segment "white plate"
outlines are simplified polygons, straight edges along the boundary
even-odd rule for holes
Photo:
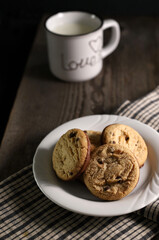
[[[104,217],[105,216],[115,216],[129,213],[140,209],[155,201],[159,196],[159,134],[150,127],[136,120],[128,119],[129,118],[113,115],[94,115],[76,119],[68,122],[60,126],[47,135],[37,148],[33,161],[33,169],[34,177],[40,189],[51,201],[64,208],[74,212],[87,215]],[[51,158],[54,146],[62,134],[63,134],[68,130],[72,128],[79,128],[85,130],[97,130],[102,131],[105,126],[113,123],[121,123],[129,125],[138,131],[144,138],[148,147],[148,158],[144,166],[140,170],[140,178],[136,187],[129,195],[122,199],[117,201],[109,201],[111,202],[102,201],[93,196],[87,189],[84,184],[78,181],[70,182],[65,182],[57,178],[52,168]]]

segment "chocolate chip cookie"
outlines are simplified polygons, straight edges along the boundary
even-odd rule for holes
[[[94,151],[95,149],[95,148],[99,147],[101,144],[101,132],[99,131],[87,130],[83,131],[88,135],[91,145],[90,149],[92,153]]]
[[[108,126],[103,130],[102,135],[102,143],[105,144],[118,144],[122,146],[124,146],[131,150],[135,156],[139,164],[139,167],[142,167],[144,164],[147,158],[148,152],[146,144],[144,140],[140,134],[135,130],[129,126],[121,124],[113,124]]]
[[[86,168],[89,162],[90,158],[90,142],[88,137],[86,133],[80,129],[70,129],[72,130],[68,130],[64,135],[63,134],[57,143],[53,151],[52,161],[53,163],[53,168],[55,171],[58,177],[65,181],[74,179],[81,175]]]
[[[117,144],[106,144],[99,147],[94,151],[92,155],[88,166],[83,175],[84,182],[92,194],[101,199],[110,201],[111,200],[118,200],[128,195],[135,187],[138,182],[139,178],[139,166],[137,161],[134,155],[129,149]]]

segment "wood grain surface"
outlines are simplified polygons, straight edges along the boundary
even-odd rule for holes
[[[50,72],[48,66],[47,52],[45,34],[43,25],[44,19],[40,24],[28,61],[25,72],[20,84],[15,101],[2,142],[0,152],[0,181],[25,166],[32,163],[35,150],[42,139],[52,130],[61,124],[72,119],[87,115],[100,114],[110,114],[126,100],[134,100],[144,95],[155,88],[159,83],[159,18],[147,17],[116,18],[121,27],[121,40],[118,49],[112,54],[104,60],[104,66],[100,74],[95,78],[89,81],[81,83],[73,83],[63,82],[54,77]],[[105,32],[105,38],[108,38],[108,34]]]

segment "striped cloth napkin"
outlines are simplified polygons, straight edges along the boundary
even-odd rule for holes
[[[123,239],[127,240],[134,239],[159,239],[157,237],[159,233],[159,200],[136,212],[125,215],[114,217],[94,217],[77,214],[66,210],[58,206],[45,197],[36,185],[32,172],[32,166],[30,165],[0,183],[0,239],[13,239],[17,240],[21,239],[25,240],[40,239],[52,240],[57,239],[83,239],[87,240],[92,239],[101,239],[108,240]],[[115,114],[127,116],[128,117],[137,119],[149,125],[158,131],[159,131],[159,86],[154,91],[134,102],[127,101],[119,108]]]

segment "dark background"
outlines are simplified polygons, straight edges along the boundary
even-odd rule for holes
[[[11,109],[13,105],[17,90],[24,71],[25,66],[31,46],[35,36],[37,27],[44,13],[53,14],[60,11],[79,10],[87,11],[95,13],[104,17],[137,16],[159,16],[159,1],[128,0],[122,1],[118,0],[92,1],[77,1],[48,0],[44,1],[38,0],[20,0],[16,1],[4,0],[0,2],[0,54],[1,57],[0,78],[0,141],[2,139]]]

